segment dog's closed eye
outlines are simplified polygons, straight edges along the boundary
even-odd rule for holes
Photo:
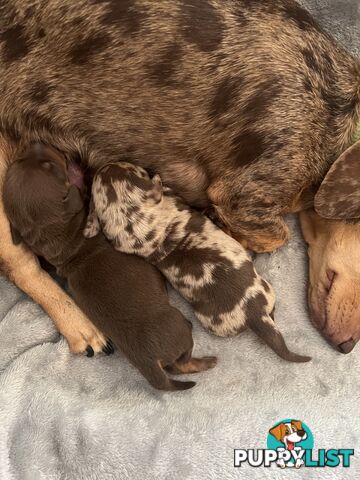
[[[327,273],[327,281],[325,287],[325,288],[328,294],[331,290],[335,280],[337,273],[331,270],[328,270]]]

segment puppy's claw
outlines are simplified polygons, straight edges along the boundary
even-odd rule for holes
[[[93,357],[94,355],[94,351],[92,347],[91,346],[87,346],[86,351],[86,356],[89,357]]]

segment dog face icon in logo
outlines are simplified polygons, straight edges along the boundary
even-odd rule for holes
[[[272,436],[276,443],[276,450],[279,452],[283,452],[286,450],[298,453],[309,447],[309,440],[313,443],[312,439],[308,438],[311,433],[307,434],[308,429],[300,420],[284,420],[270,429],[269,436]],[[298,458],[294,461],[286,462],[281,458],[277,461],[277,465],[282,468],[291,467],[300,468],[304,463],[303,458]]]
[[[300,421],[294,420],[288,423],[281,423],[271,429],[270,432],[277,440],[282,442],[285,446],[287,450],[293,450],[296,444],[307,438],[307,435]]]

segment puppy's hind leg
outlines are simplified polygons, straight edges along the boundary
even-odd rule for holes
[[[184,381],[184,382],[171,379],[166,374],[163,368],[161,360],[156,362],[147,364],[137,365],[138,369],[142,374],[155,389],[167,391],[177,391],[190,389],[196,385],[196,383],[192,381]]]
[[[191,351],[184,354],[177,360],[173,364],[166,367],[166,369],[169,373],[177,375],[178,374],[190,374],[208,370],[214,368],[217,363],[217,357],[210,356],[208,357],[196,358],[191,356]]]

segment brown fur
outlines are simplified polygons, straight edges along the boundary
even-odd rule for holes
[[[332,219],[343,220],[360,218],[360,191],[359,187],[360,169],[360,140],[341,155],[328,172],[315,198],[315,209],[322,217]]]
[[[4,148],[2,162],[8,161],[21,141],[43,140],[69,154],[80,153],[92,168],[113,161],[138,159],[139,164],[161,174],[164,181],[193,206],[206,207],[213,202],[218,217],[235,236],[257,251],[271,250],[283,244],[290,235],[282,216],[292,209],[302,191],[320,183],[335,160],[349,145],[356,123],[360,116],[360,63],[337,45],[294,0],[133,0],[81,0],[66,4],[61,0],[11,0],[0,4],[0,142]],[[0,257],[18,285],[29,291],[28,281],[22,282],[12,256],[10,243],[1,246]]]
[[[78,188],[68,182],[65,158],[48,148],[35,144],[9,168],[4,184],[4,204],[14,232],[35,252],[57,268],[58,274],[67,279],[71,293],[78,305],[97,327],[112,338],[114,342],[155,388],[166,390],[181,390],[193,387],[195,382],[180,382],[169,379],[159,365],[180,370],[186,373],[193,373],[213,367],[216,363],[216,358],[193,359],[191,355],[193,344],[191,323],[185,319],[179,311],[169,305],[164,279],[156,269],[137,257],[116,252],[101,234],[90,240],[83,239],[82,233],[87,217],[83,196]]]
[[[4,274],[35,301],[40,304],[53,321],[58,331],[67,339],[70,350],[74,353],[89,352],[89,347],[96,353],[103,351],[106,347],[106,338],[88,319],[75,303],[54,281],[40,266],[36,257],[24,244],[16,245],[13,242],[9,223],[4,211],[2,199],[0,199],[0,230],[1,234],[0,251],[0,267]],[[6,166],[0,145],[0,181],[1,191],[6,171]]]
[[[80,151],[92,166],[119,160],[134,161],[161,174],[163,181],[194,205],[215,204],[219,216],[232,231],[258,250],[274,248],[288,239],[288,233],[282,218],[300,192],[314,182],[319,183],[332,163],[349,144],[355,122],[360,118],[360,64],[323,32],[313,19],[292,0],[237,1],[227,0],[174,0],[80,1],[66,6],[59,0],[42,0],[29,11],[30,0],[12,0],[3,9],[2,53],[0,60],[2,95],[0,105],[0,123],[2,131],[10,139],[44,139],[67,152]],[[20,37],[17,43],[10,42],[15,30]]]

